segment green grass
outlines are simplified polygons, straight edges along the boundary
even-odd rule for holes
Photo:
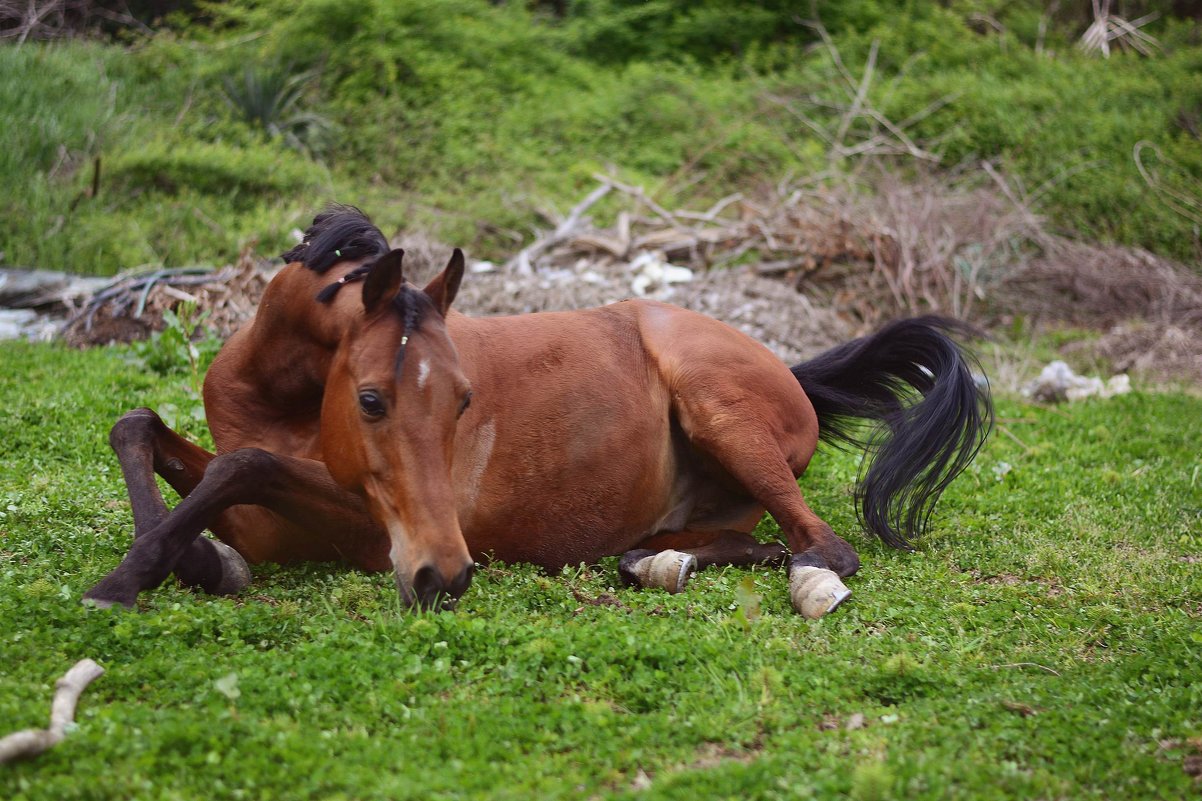
[[[60,746],[33,762],[0,768],[0,797],[8,799],[525,798],[1177,799],[1197,790],[1182,768],[1187,740],[1202,734],[1202,575],[1185,557],[1202,555],[1202,398],[1145,392],[1048,410],[1003,398],[998,407],[1005,428],[948,492],[919,553],[894,553],[858,534],[848,492],[857,467],[854,456],[823,451],[801,485],[812,505],[857,546],[865,564],[848,603],[823,621],[809,622],[790,612],[783,573],[734,569],[701,573],[681,596],[618,589],[614,561],[549,577],[523,566],[484,569],[453,615],[401,612],[390,579],[330,565],[257,568],[253,585],[237,599],[213,599],[169,584],[143,596],[140,613],[85,610],[78,597],[120,560],[132,526],[118,468],[104,441],[110,421],[133,405],[190,405],[184,377],[159,378],[139,370],[118,350],[75,351],[5,343],[0,355],[0,730],[45,725],[54,680],[77,658],[94,657],[109,671],[84,694],[75,729]],[[186,431],[204,441],[202,424],[182,413]],[[609,592],[620,605],[590,605]]]

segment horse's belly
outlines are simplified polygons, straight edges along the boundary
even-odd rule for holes
[[[669,439],[666,419],[628,420],[618,426],[600,426],[598,431],[548,440],[543,436],[508,437],[492,422],[478,426],[467,443],[457,448],[455,472],[460,523],[469,548],[476,558],[495,558],[510,562],[528,562],[551,570],[625,552],[662,526],[666,518],[687,517],[688,509],[679,508],[676,458]]]
[[[763,508],[712,459],[703,459],[666,412],[663,416],[633,415],[619,425],[601,426],[591,435],[572,438],[570,442],[547,442],[536,438],[518,439],[518,446],[492,423],[478,426],[457,450],[455,471],[460,522],[468,547],[475,557],[536,564],[552,570],[622,553],[663,532],[743,530],[756,524]]]

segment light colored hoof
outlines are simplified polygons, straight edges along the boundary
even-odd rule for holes
[[[644,588],[660,588],[671,594],[676,594],[683,590],[689,580],[697,569],[697,560],[693,555],[673,550],[666,550],[644,558],[635,563],[631,570]]]
[[[790,595],[794,609],[805,617],[811,619],[818,619],[831,612],[850,596],[851,592],[844,584],[837,574],[830,570],[811,566],[798,566],[790,569]]]
[[[223,596],[235,595],[240,592],[250,584],[252,579],[250,570],[245,560],[236,550],[222,542],[214,539],[210,541],[217,551],[222,565],[222,577],[220,583],[213,591],[212,595]]]

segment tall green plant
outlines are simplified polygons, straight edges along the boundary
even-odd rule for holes
[[[324,150],[335,125],[327,115],[305,108],[305,99],[321,73],[317,67],[292,74],[287,67],[269,67],[247,64],[239,75],[226,75],[223,80],[223,97],[240,118],[249,125],[283,141],[296,150],[316,154]]]

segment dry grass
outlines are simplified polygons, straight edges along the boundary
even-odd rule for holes
[[[0,40],[11,39],[19,46],[29,40],[47,40],[73,37],[98,24],[130,26],[145,30],[145,26],[129,13],[125,3],[98,3],[93,0],[0,0]]]

